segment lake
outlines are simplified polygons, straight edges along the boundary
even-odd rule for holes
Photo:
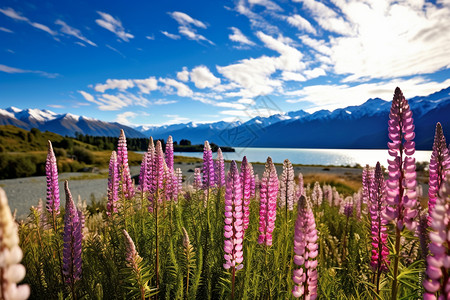
[[[372,166],[376,166],[377,160],[382,165],[387,167],[387,159],[390,158],[386,149],[306,149],[284,148],[268,148],[234,147],[237,152],[223,152],[225,160],[242,160],[242,156],[247,156],[248,162],[265,162],[269,155],[275,163],[282,163],[287,158],[294,164],[317,165],[344,165],[353,166],[357,164],[364,166],[368,164]],[[431,151],[416,151],[414,156],[417,162],[430,161]],[[203,153],[199,152],[176,152],[173,154],[178,155],[202,158]],[[216,152],[212,156],[216,158]]]

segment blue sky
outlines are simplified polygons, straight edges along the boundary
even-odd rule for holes
[[[395,87],[400,86],[407,97],[428,94],[450,86],[450,0],[438,0],[429,2],[418,0],[331,0],[327,1],[301,0],[276,2],[267,0],[207,1],[17,1],[3,0],[0,7],[0,108],[10,107],[48,109],[58,113],[68,112],[108,121],[118,121],[127,125],[155,125],[185,122],[210,122],[222,120],[248,119],[256,115],[303,109],[310,112],[360,104],[369,98],[391,99]],[[254,108],[255,98],[266,94],[275,105],[275,109],[262,111]]]

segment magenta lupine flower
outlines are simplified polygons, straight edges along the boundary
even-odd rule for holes
[[[165,163],[164,164],[164,173],[163,188],[165,195],[165,200],[167,201],[171,201],[175,195],[176,191],[176,188],[177,184],[175,180],[175,175],[173,169],[169,169]]]
[[[152,204],[151,206],[155,205],[154,201],[156,196],[159,192],[159,190],[163,189],[164,181],[164,171],[165,165],[164,154],[162,150],[162,146],[161,141],[158,140],[156,144],[155,153],[152,165],[152,173],[150,185],[150,189],[149,200]],[[159,196],[158,200],[161,201],[161,197]]]
[[[399,230],[403,229],[404,225],[410,230],[414,230],[417,224],[415,220],[417,215],[416,204],[417,203],[416,190],[417,183],[416,181],[415,158],[411,156],[415,153],[415,144],[413,140],[415,136],[412,114],[408,103],[399,88],[396,88],[391,108],[389,124],[389,138],[393,141],[388,143],[389,153],[394,159],[388,161],[389,178],[386,183],[387,187],[387,200],[388,206],[386,210],[386,214],[390,219],[395,221],[396,225]]]
[[[165,159],[167,166],[170,169],[168,170],[173,170],[174,164],[174,154],[173,141],[172,136],[169,136],[166,142],[165,153]]]
[[[202,186],[202,178],[201,169],[199,168],[195,168],[194,171],[194,179],[193,186],[196,190],[201,188]]]
[[[295,201],[298,202],[298,200],[302,195],[305,196],[306,196],[304,188],[304,184],[303,175],[304,174],[300,173],[298,175],[298,183],[296,187],[296,190]]]
[[[154,170],[155,155],[156,155],[154,142],[152,137],[150,137],[149,140],[148,148],[146,153],[147,155],[147,164],[145,170],[146,171],[143,175],[143,180],[144,190],[150,192],[152,191],[152,184],[155,177]]]
[[[295,223],[294,244],[294,264],[298,267],[294,267],[293,275],[294,287],[292,291],[294,297],[298,298],[305,294],[305,299],[316,299],[317,295],[317,287],[318,275],[317,268],[318,262],[316,258],[318,254],[318,246],[317,242],[318,236],[314,216],[310,206],[305,197],[301,196],[298,202],[298,215]]]
[[[427,258],[427,268],[426,273],[427,277],[422,284],[427,292],[424,295],[424,299],[450,299],[450,281],[449,277],[450,267],[450,233],[449,229],[450,211],[450,176],[447,175],[439,192],[434,209],[432,210],[431,231],[429,235],[430,239],[429,250],[430,255]]]
[[[311,193],[312,202],[315,206],[319,206],[322,204],[323,198],[323,192],[319,182],[316,181],[313,188],[312,195]]]
[[[374,178],[372,178],[372,183],[369,202],[369,212],[371,223],[372,249],[371,266],[375,272],[383,272],[388,270],[388,266],[390,263],[388,259],[389,251],[387,247],[387,236],[388,238],[387,229],[388,222],[383,215],[386,208],[386,188],[382,170],[379,162],[378,161],[375,170]]]
[[[130,171],[128,163],[128,159],[127,144],[125,134],[123,130],[121,130],[118,142],[117,161],[118,161],[119,175],[120,187],[121,191],[126,198],[130,199],[134,196],[135,192],[134,190],[134,186],[131,179]]]
[[[119,182],[118,165],[116,152],[112,151],[109,165],[108,184],[108,188],[107,193],[108,197],[107,210],[107,214],[110,215],[118,212],[117,207],[118,196]]]
[[[244,231],[248,228],[249,222],[249,217],[250,213],[249,208],[251,196],[251,183],[253,175],[252,171],[248,162],[246,156],[244,156],[242,161],[241,168],[240,178],[241,182],[243,203],[243,221]]]
[[[225,221],[224,232],[225,240],[224,244],[225,260],[225,264],[223,265],[225,269],[234,268],[239,271],[243,266],[242,262],[243,260],[243,238],[244,230],[243,226],[242,197],[241,181],[237,167],[236,162],[232,161],[230,168],[230,170],[227,175],[225,198]]]
[[[295,193],[294,169],[291,163],[288,159],[285,159],[283,165],[283,170],[281,175],[280,184],[280,199],[279,203],[280,207],[286,207],[286,213],[288,209],[289,210],[293,210]]]
[[[58,180],[58,174],[56,158],[53,150],[51,141],[48,141],[48,152],[47,156],[45,170],[46,168],[47,188],[47,201],[46,205],[47,211],[51,214],[58,215],[60,212],[60,200]]]
[[[258,239],[258,243],[267,246],[272,246],[272,235],[275,225],[276,216],[277,194],[278,196],[279,183],[276,170],[271,158],[272,157],[268,157],[266,162],[265,169],[263,176],[261,180],[260,197],[260,211],[259,228],[260,234]]]
[[[217,153],[217,157],[215,161],[215,174],[216,184],[218,187],[222,187],[225,186],[225,171],[224,160],[223,156],[222,151],[219,147],[218,149]]]
[[[442,184],[445,179],[445,175],[449,172],[450,164],[450,159],[444,134],[440,123],[437,123],[436,128],[434,142],[429,167],[429,192],[428,190],[429,199],[428,206],[429,222],[431,222],[432,211],[435,205],[438,192]]]
[[[147,178],[146,177],[148,176],[149,172],[148,173],[149,161],[149,154],[146,152],[143,156],[140,169],[139,178],[139,188],[142,193],[143,193],[149,190],[148,182],[149,184],[149,182]]]
[[[65,277],[65,281],[73,287],[76,282],[81,279],[82,263],[82,256],[81,258],[82,250],[82,234],[81,221],[79,218],[79,214],[76,208],[70,191],[68,185],[68,181],[65,181],[64,184],[66,196],[66,201],[64,223],[64,234],[63,239],[64,243],[63,248],[63,273]]]
[[[202,178],[203,180],[203,189],[208,189],[214,185],[215,184],[215,180],[214,175],[215,175],[214,164],[212,156],[212,151],[210,145],[208,141],[205,141],[204,145],[203,160]]]
[[[250,171],[250,174],[252,174],[251,179],[250,187],[251,193],[251,198],[255,198],[256,192],[256,175],[254,174],[254,170],[252,164],[250,163],[248,163]]]

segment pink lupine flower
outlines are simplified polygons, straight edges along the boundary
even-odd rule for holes
[[[3,189],[0,187],[0,298],[7,300],[14,299],[20,300],[29,298],[30,292],[30,288],[28,284],[17,285],[25,276],[26,271],[24,266],[20,262],[23,256],[22,250],[19,245],[19,238],[17,225],[12,216],[6,195]]]
[[[148,182],[149,184],[149,182],[147,178],[146,177],[148,176],[149,172],[148,173],[149,161],[149,154],[147,151],[143,156],[140,169],[139,178],[139,188],[142,193],[143,193],[149,190]]]
[[[414,230],[417,224],[415,220],[417,215],[416,204],[417,203],[416,190],[417,183],[416,181],[415,160],[412,156],[415,151],[415,144],[413,140],[415,136],[412,114],[408,103],[399,88],[396,88],[391,108],[389,124],[389,137],[393,142],[388,143],[389,153],[394,159],[388,161],[389,178],[386,183],[387,187],[387,200],[388,206],[386,210],[386,214],[390,219],[395,221],[397,228],[401,231],[405,225],[410,230]]]
[[[215,161],[215,176],[216,184],[218,187],[222,187],[225,186],[225,173],[224,160],[223,156],[222,151],[219,147],[218,149],[217,153],[217,157]]]
[[[68,186],[68,180],[64,184],[66,196],[66,202],[64,222],[64,234],[63,238],[64,242],[63,249],[63,273],[65,277],[65,281],[69,284],[74,294],[74,284],[81,279],[82,257],[81,258],[82,250],[82,226],[79,213],[77,210]]]
[[[240,177],[243,197],[243,221],[244,231],[248,228],[249,222],[249,217],[250,213],[249,208],[251,196],[251,183],[253,175],[250,165],[247,161],[247,159],[245,155],[242,160]]]
[[[178,168],[175,170],[174,179],[174,190],[175,188],[174,199],[176,201],[178,201],[178,196],[182,191],[182,172],[180,168]]]
[[[312,195],[311,193],[312,202],[315,206],[319,206],[322,204],[323,198],[323,192],[319,182],[316,181],[313,188]]]
[[[194,171],[194,179],[193,186],[196,190],[201,188],[202,186],[202,178],[201,169],[199,168],[195,168]]]
[[[47,156],[45,170],[46,168],[47,190],[47,201],[46,206],[47,210],[50,214],[54,216],[59,215],[60,211],[60,200],[58,180],[58,174],[56,158],[53,150],[51,141],[48,141],[48,152]]]
[[[175,196],[177,191],[176,190],[178,185],[175,177],[174,170],[167,167],[165,163],[164,164],[164,173],[163,188],[165,195],[166,201],[171,201]]]
[[[322,187],[323,191],[323,199],[327,201],[328,204],[331,208],[333,205],[333,194],[332,187],[329,185],[325,185]]]
[[[378,273],[387,271],[390,263],[388,259],[389,251],[387,247],[388,242],[387,239],[387,221],[384,216],[384,212],[386,208],[386,193],[385,182],[382,170],[379,162],[378,162],[375,169],[374,179],[373,177],[369,202],[369,211],[371,223],[372,247],[371,265],[374,271]]]
[[[442,184],[445,179],[445,175],[449,173],[450,163],[450,158],[444,134],[440,123],[437,123],[436,128],[434,142],[429,167],[429,192],[428,190],[429,200],[428,205],[429,223],[431,223],[431,219],[432,211],[435,205],[438,192]]]
[[[146,153],[147,155],[147,164],[145,168],[146,173],[143,173],[143,180],[144,190],[148,192],[152,192],[152,185],[155,178],[155,173],[154,167],[156,151],[155,149],[155,145],[152,137],[150,137],[149,140],[148,148]]]
[[[107,214],[110,215],[118,212],[117,207],[118,195],[119,181],[117,156],[114,150],[111,155],[109,166],[108,183],[108,188],[107,193],[108,197],[107,210]]]
[[[260,234],[258,239],[258,243],[267,246],[272,246],[272,234],[275,226],[276,214],[277,194],[278,196],[279,183],[276,170],[271,158],[272,157],[268,157],[266,162],[265,169],[263,176],[261,180],[260,199],[260,211],[259,228]]]
[[[354,193],[353,197],[355,205],[355,211],[356,219],[359,220],[361,219],[362,207],[362,199],[361,190],[360,190],[356,193]]]
[[[286,216],[288,210],[293,210],[295,193],[294,189],[295,187],[294,174],[294,170],[292,165],[290,161],[286,159],[283,164],[283,170],[281,175],[280,184],[280,207],[285,207],[286,211]]]
[[[298,183],[296,187],[296,191],[295,200],[297,202],[299,198],[303,195],[304,196],[306,196],[304,186],[303,174],[301,173],[299,173],[298,176]]]
[[[310,206],[305,197],[301,196],[298,202],[298,215],[295,223],[294,244],[294,263],[293,280],[295,284],[292,292],[293,296],[297,298],[305,295],[305,299],[310,299],[312,300],[317,298],[317,289],[318,275],[317,268],[318,262],[316,258],[318,254],[318,246],[317,242],[318,236],[314,216]]]
[[[251,179],[250,188],[251,194],[251,198],[255,198],[256,192],[256,175],[254,174],[254,170],[252,165],[253,164],[249,163],[250,174],[252,174]]]
[[[214,174],[215,176],[214,164],[212,156],[212,151],[210,145],[208,141],[205,141],[204,145],[203,160],[202,178],[203,180],[203,189],[207,190],[215,184],[215,179]]]
[[[173,170],[174,164],[174,154],[173,141],[172,136],[169,136],[166,143],[165,152],[165,159],[167,166],[170,169],[168,170]]]
[[[225,254],[224,256],[226,263],[223,265],[225,269],[233,268],[237,270],[241,269],[243,266],[242,262],[243,260],[243,236],[244,232],[243,223],[242,200],[242,194],[241,181],[237,167],[236,162],[232,161],[230,168],[230,170],[227,175],[225,199],[225,220],[224,233],[225,239],[224,250]]]
[[[429,245],[429,251],[430,255],[427,258],[427,268],[426,273],[427,277],[423,282],[426,292],[424,295],[424,299],[450,299],[450,281],[448,275],[450,271],[450,233],[449,229],[450,211],[450,175],[447,175],[439,192],[431,217],[432,221],[430,226],[431,230],[429,237],[431,242]]]
[[[344,203],[345,203],[344,205],[343,214],[348,218],[350,218],[353,214],[353,198],[350,196],[349,196],[345,198]]]
[[[133,184],[131,178],[130,171],[128,163],[128,157],[127,144],[125,134],[123,130],[121,130],[118,142],[117,160],[118,162],[119,172],[120,190],[123,195],[124,196],[129,199],[133,197],[135,193]]]

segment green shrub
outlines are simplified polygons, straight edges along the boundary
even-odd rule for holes
[[[92,152],[82,147],[78,146],[74,146],[73,151],[73,153],[76,158],[79,162],[83,162],[87,164],[91,164],[94,163],[95,156],[94,155]]]

